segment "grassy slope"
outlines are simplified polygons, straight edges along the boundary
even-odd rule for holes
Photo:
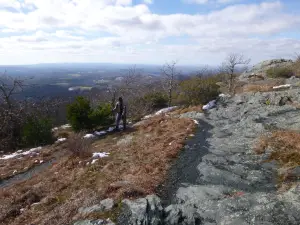
[[[31,179],[4,189],[0,190],[1,205],[0,208],[0,224],[67,224],[78,219],[83,219],[83,217],[77,214],[78,208],[91,205],[97,203],[101,200],[109,197],[113,198],[117,201],[126,198],[135,198],[149,194],[154,192],[155,188],[162,182],[171,163],[181,149],[186,138],[192,133],[195,126],[194,122],[189,119],[185,119],[173,118],[165,116],[158,116],[147,121],[133,130],[129,130],[126,134],[122,133],[117,133],[96,141],[91,145],[89,157],[82,158],[71,156],[67,154],[59,159],[59,161],[49,169],[36,176]],[[101,159],[94,164],[87,166],[86,163],[91,161],[91,152],[107,152],[111,153],[109,157]],[[67,147],[63,144],[60,151],[65,151]],[[97,215],[97,217],[102,217],[106,215]]]

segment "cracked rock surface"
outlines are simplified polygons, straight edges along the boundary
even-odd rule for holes
[[[124,209],[118,224],[147,225],[177,225],[264,225],[300,225],[300,185],[296,186],[286,192],[278,194],[276,186],[276,173],[278,166],[276,161],[264,162],[268,157],[269,151],[261,155],[256,155],[251,148],[259,136],[275,129],[281,129],[300,130],[300,111],[290,103],[300,102],[300,90],[295,89],[286,91],[265,93],[249,93],[225,99],[215,108],[201,116],[198,115],[199,127],[193,139],[189,140],[181,154],[172,167],[168,178],[158,191],[159,197],[154,195],[133,201],[123,200]]]

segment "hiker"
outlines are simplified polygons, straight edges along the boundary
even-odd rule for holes
[[[123,130],[127,129],[126,128],[126,107],[123,101],[123,98],[121,97],[119,97],[118,102],[116,104],[114,109],[113,110],[114,113],[116,113],[116,125],[115,130],[119,130],[119,124],[122,118],[123,124]]]

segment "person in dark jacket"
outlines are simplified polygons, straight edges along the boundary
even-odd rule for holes
[[[116,125],[115,129],[118,130],[119,130],[119,126],[121,119],[123,122],[123,130],[127,129],[126,128],[126,107],[125,105],[122,97],[119,97],[118,102],[116,104],[114,110],[113,108],[113,112],[117,113],[116,114]]]

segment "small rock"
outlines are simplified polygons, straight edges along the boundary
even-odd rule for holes
[[[113,199],[108,199],[110,198],[106,199],[105,199],[100,202],[100,206],[101,205],[103,206],[105,211],[107,211],[111,210],[114,206],[115,204]]]
[[[118,224],[123,224],[138,225],[143,224],[156,225],[163,224],[163,210],[160,199],[156,196],[154,195],[150,195],[145,198],[138,199],[133,201],[126,199],[122,201],[122,216],[118,218]]]
[[[114,200],[112,199],[105,199],[100,202],[100,204],[94,205],[90,207],[83,207],[79,208],[78,212],[83,215],[88,215],[92,213],[96,213],[110,211],[114,206]]]
[[[99,159],[93,159],[91,163],[91,164],[95,164],[98,160]]]
[[[84,220],[75,222],[73,225],[115,225],[112,221],[108,220],[104,220],[98,219],[100,220]]]
[[[300,166],[298,166],[296,167],[289,172],[289,175],[292,176],[296,177],[300,177]]]

